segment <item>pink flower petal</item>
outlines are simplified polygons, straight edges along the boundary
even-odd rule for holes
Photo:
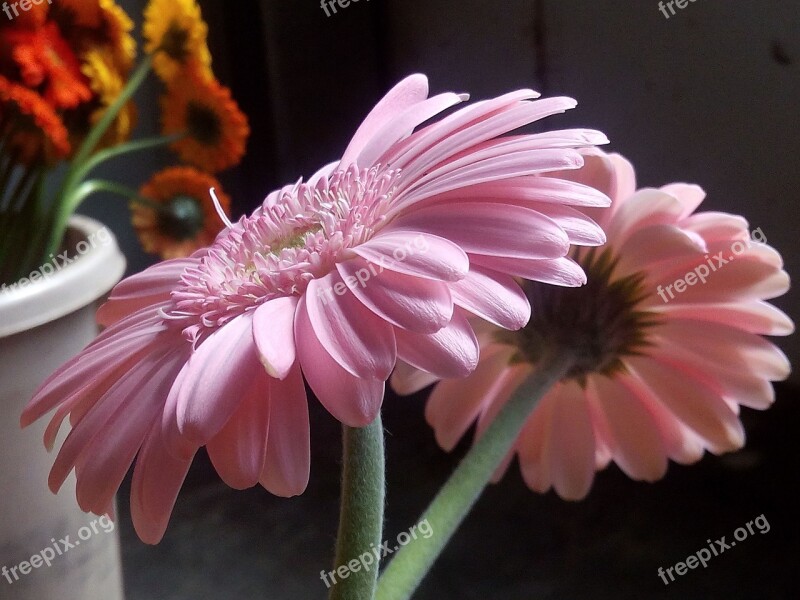
[[[130,505],[132,521],[139,537],[147,544],[158,544],[163,537],[178,495],[192,462],[192,457],[182,460],[174,458],[167,450],[162,440],[160,424],[156,424],[151,430],[138,457],[131,484],[131,500]]]
[[[611,378],[598,376],[591,379],[598,403],[607,422],[611,436],[609,441],[615,461],[628,476],[634,479],[653,482],[663,477],[667,469],[667,459],[664,444],[653,417],[635,393],[621,382]]]
[[[284,379],[296,361],[296,353],[294,337],[294,321],[298,297],[281,297],[269,301],[257,308],[253,317],[253,336],[261,361],[270,376],[280,379]]]
[[[406,78],[393,87],[373,109],[365,119],[353,137],[341,160],[341,164],[346,165],[352,163],[377,132],[388,122],[392,120],[399,112],[424,100],[428,94],[428,78],[421,74],[415,74]]]
[[[177,418],[178,428],[187,441],[199,446],[206,444],[217,435],[237,409],[249,390],[256,386],[261,386],[268,376],[259,359],[253,338],[252,314],[245,314],[234,319],[211,335],[193,354],[187,364],[187,370],[179,390],[177,400]]]
[[[745,435],[741,423],[722,398],[696,379],[686,376],[686,372],[648,358],[629,358],[627,363],[649,388],[662,404],[669,408],[679,419],[703,438],[711,451],[715,453],[723,453],[741,448],[744,443]]]
[[[478,363],[480,349],[473,330],[467,318],[457,311],[448,325],[434,334],[416,334],[397,329],[395,333],[398,347],[398,356],[411,365],[442,378],[462,378],[474,371]]]
[[[474,314],[505,329],[512,330],[519,330],[530,320],[531,314],[530,302],[514,278],[473,264],[465,279],[450,284],[453,299],[457,305]]]
[[[728,303],[723,302],[690,304],[674,303],[666,304],[661,310],[666,314],[675,318],[713,322],[738,328],[750,333],[773,336],[784,336],[794,333],[795,327],[791,319],[779,309],[768,303],[758,300],[753,300],[744,302]]]
[[[260,478],[260,484],[273,494],[284,497],[292,497],[304,492],[308,484],[310,469],[310,430],[308,406],[305,387],[299,366],[295,366],[284,381],[272,379],[270,385],[271,410],[270,415],[270,427],[267,447],[266,462]]]
[[[420,391],[439,380],[436,376],[413,367],[404,362],[399,360],[390,380],[391,387],[398,395],[410,395]]]
[[[347,287],[338,272],[334,271],[322,278],[312,280],[307,287],[304,306],[317,338],[328,353],[344,368],[357,377],[385,380],[389,377],[396,361],[396,347],[391,325],[365,307]]]
[[[516,277],[522,277],[528,280],[569,287],[579,287],[586,284],[587,280],[585,272],[573,259],[566,257],[551,259],[530,260],[504,257],[493,257],[474,255],[470,257],[472,263]]]
[[[433,333],[446,325],[452,317],[454,306],[448,285],[444,282],[407,275],[388,270],[382,270],[379,265],[357,258],[337,265],[338,271],[351,293],[371,311],[386,321],[398,327],[418,333]]]
[[[321,344],[309,319],[304,298],[300,299],[295,326],[295,338],[297,342],[298,355],[306,380],[314,393],[327,410],[338,420],[351,427],[364,427],[375,419],[382,403],[384,390],[384,381],[380,380],[355,377],[338,364]]]
[[[564,385],[557,400],[553,405],[550,427],[552,428],[548,441],[552,447],[549,453],[551,475],[553,487],[560,496],[567,500],[581,500],[588,494],[594,475],[594,458],[595,444],[591,419],[584,391],[575,382]]]
[[[386,269],[414,276],[443,281],[456,281],[464,277],[469,269],[469,259],[465,251],[455,243],[445,238],[418,231],[398,229],[393,225],[378,234],[369,241],[355,248],[354,253],[361,257]],[[410,248],[427,248],[426,251],[411,253],[407,250]],[[404,260],[397,260],[402,256]]]
[[[260,377],[255,379],[252,386],[246,390],[237,409],[219,433],[208,442],[207,449],[210,458],[216,470],[224,482],[232,488],[242,490],[255,486],[259,481],[264,467],[267,449],[267,438],[270,425],[270,377]]]
[[[569,241],[565,232],[553,221],[540,213],[516,206],[476,202],[438,205],[416,210],[396,220],[396,226],[425,232],[452,240],[468,253],[496,256],[504,256],[529,259],[556,258],[566,255],[569,249]]]

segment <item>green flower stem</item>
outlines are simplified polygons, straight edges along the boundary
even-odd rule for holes
[[[382,537],[385,491],[384,433],[380,413],[372,423],[364,428],[343,427],[343,442],[344,446],[340,519],[335,562],[332,573],[327,576],[331,585],[330,600],[373,600],[377,578],[378,564],[368,571],[361,567],[357,571],[347,566],[353,560],[380,547]],[[342,577],[336,571],[341,568],[346,568],[347,577]]]
[[[112,193],[127,198],[133,202],[144,205],[155,210],[161,210],[161,205],[149,199],[139,195],[137,191],[122,184],[110,181],[102,180],[90,180],[83,183],[74,193],[74,198],[77,204],[96,193],[103,192]]]
[[[379,579],[376,600],[405,600],[409,599],[477,500],[501,462],[511,450],[527,419],[542,398],[569,370],[574,360],[569,351],[553,351],[545,352],[535,371],[515,393],[484,434],[475,444],[440,491],[418,522],[428,521],[433,532],[430,538],[416,538],[400,549]]]
[[[70,202],[70,197],[72,193],[79,185],[86,173],[84,167],[99,144],[103,136],[117,117],[119,113],[139,89],[151,71],[153,58],[148,54],[132,74],[119,96],[104,113],[102,117],[91,130],[73,158],[70,168],[54,204],[54,212],[52,218],[53,225],[45,253],[53,253],[57,251],[61,243],[69,218],[74,210],[74,203]]]

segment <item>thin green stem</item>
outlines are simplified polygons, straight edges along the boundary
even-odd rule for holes
[[[343,442],[344,446],[340,519],[334,568],[322,578],[331,587],[330,600],[373,600],[377,578],[378,564],[366,570],[358,559],[367,553],[374,558],[375,549],[381,547],[385,494],[385,482],[384,435],[380,413],[373,422],[365,428],[352,428],[345,426],[343,430]]]
[[[103,192],[112,193],[126,198],[132,201],[156,210],[161,210],[162,206],[155,202],[142,196],[134,189],[116,182],[103,180],[91,180],[83,182],[74,194],[75,200],[78,204],[90,196],[96,193]]]
[[[536,369],[516,392],[483,435],[475,444],[440,491],[418,522],[428,522],[433,533],[430,537],[413,539],[397,553],[379,579],[376,600],[408,600],[414,592],[481,494],[499,465],[511,450],[527,419],[543,396],[569,371],[574,359],[569,351],[549,351],[544,354]]]
[[[104,113],[102,117],[92,129],[77,151],[54,203],[52,218],[52,228],[45,253],[55,252],[61,243],[67,224],[68,219],[75,210],[75,206],[70,197],[73,191],[77,188],[88,173],[86,169],[87,163],[92,162],[90,169],[100,163],[96,160],[91,160],[91,156],[101,141],[103,136],[117,117],[119,113],[139,89],[152,69],[153,56],[147,55],[132,74],[119,96]],[[114,152],[112,156],[118,156],[119,152]]]

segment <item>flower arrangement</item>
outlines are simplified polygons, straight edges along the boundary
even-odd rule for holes
[[[193,458],[204,447],[221,479],[235,490],[259,486],[284,498],[304,493],[311,473],[308,387],[343,430],[342,500],[334,569],[326,580],[332,599],[405,600],[411,596],[489,482],[500,479],[516,458],[528,487],[576,501],[588,495],[595,474],[613,461],[634,480],[654,481],[664,476],[669,460],[693,464],[707,451],[721,455],[745,444],[738,407],[768,408],[774,398],[771,383],[789,375],[789,361],[765,336],[791,334],[792,320],[765,301],[785,293],[790,284],[779,253],[762,241],[754,241],[743,217],[698,210],[706,195],[698,186],[679,183],[656,189],[638,189],[632,163],[596,148],[609,140],[590,128],[515,134],[519,129],[577,106],[571,98],[543,98],[528,88],[472,104],[464,93],[429,94],[427,77],[417,74],[403,79],[371,110],[339,158],[307,178],[274,191],[249,215],[231,221],[225,194],[210,194],[213,204],[197,200],[216,184],[212,174],[236,163],[243,154],[248,125],[225,89],[213,80],[200,12],[191,0],[152,0],[145,14],[146,57],[82,140],[67,175],[53,223],[58,228],[80,199],[97,190],[115,191],[132,199],[134,224],[146,248],[169,259],[121,282],[96,314],[104,332],[42,384],[20,418],[23,428],[53,412],[43,442],[52,451],[66,419],[71,427],[57,454],[48,483],[56,493],[74,470],[81,509],[107,515],[125,475],[133,467],[130,505],[134,529],[146,544],[161,541]],[[448,451],[475,426],[475,444],[420,518],[425,535],[408,537],[383,570],[345,567],[381,546],[385,489],[381,410],[387,380],[402,394],[435,384],[425,414],[440,445]],[[0,95],[35,128],[6,135],[3,147],[42,169],[72,152],[67,105],[87,103],[98,86],[70,84],[82,70],[66,69],[39,81],[37,92],[9,80]],[[166,82],[162,137],[112,146],[93,154],[117,120],[130,124],[123,110],[141,80],[151,69]],[[190,167],[174,167],[156,175],[137,192],[85,177],[104,159],[168,143]],[[46,12],[30,22],[53,45],[56,16]],[[28,70],[49,74],[33,42],[21,52]],[[111,5],[100,1],[97,13],[80,9],[72,16],[90,24]],[[734,249],[735,257],[709,272],[710,259]]]
[[[211,241],[209,188],[217,188],[223,207],[229,202],[214,174],[238,164],[244,153],[249,132],[247,120],[226,88],[214,78],[207,41],[207,27],[194,0],[152,0],[144,10],[145,56],[138,62],[133,20],[112,0],[60,0],[56,3],[39,3],[0,26],[0,283],[13,283],[32,271],[60,249],[69,218],[86,198],[98,192],[111,193],[129,200],[134,224],[145,250],[165,257],[186,256]],[[161,146],[170,146],[186,166],[165,170],[136,191],[116,182],[92,178],[94,171],[102,164]],[[159,77],[165,89],[161,104],[162,130],[156,137],[130,140],[138,117],[133,97],[152,73]],[[57,192],[51,198],[44,183],[47,177],[61,177]]]

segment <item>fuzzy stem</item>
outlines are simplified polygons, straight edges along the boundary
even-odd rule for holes
[[[527,419],[543,396],[569,371],[574,359],[569,351],[549,351],[544,354],[536,369],[518,389],[486,431],[467,454],[448,481],[442,488],[418,522],[428,521],[433,532],[430,537],[413,539],[397,553],[379,579],[376,600],[406,600],[410,598],[478,499],[498,467],[513,447]]]
[[[352,561],[380,546],[382,536],[385,493],[385,468],[383,426],[380,413],[371,424],[363,428],[344,427],[343,434],[344,455],[343,460],[341,508],[334,569],[327,576],[331,581],[330,600],[372,600],[374,596],[378,569],[377,564],[369,570],[362,569],[350,571],[347,577],[341,578],[336,572],[339,567],[346,567]]]

